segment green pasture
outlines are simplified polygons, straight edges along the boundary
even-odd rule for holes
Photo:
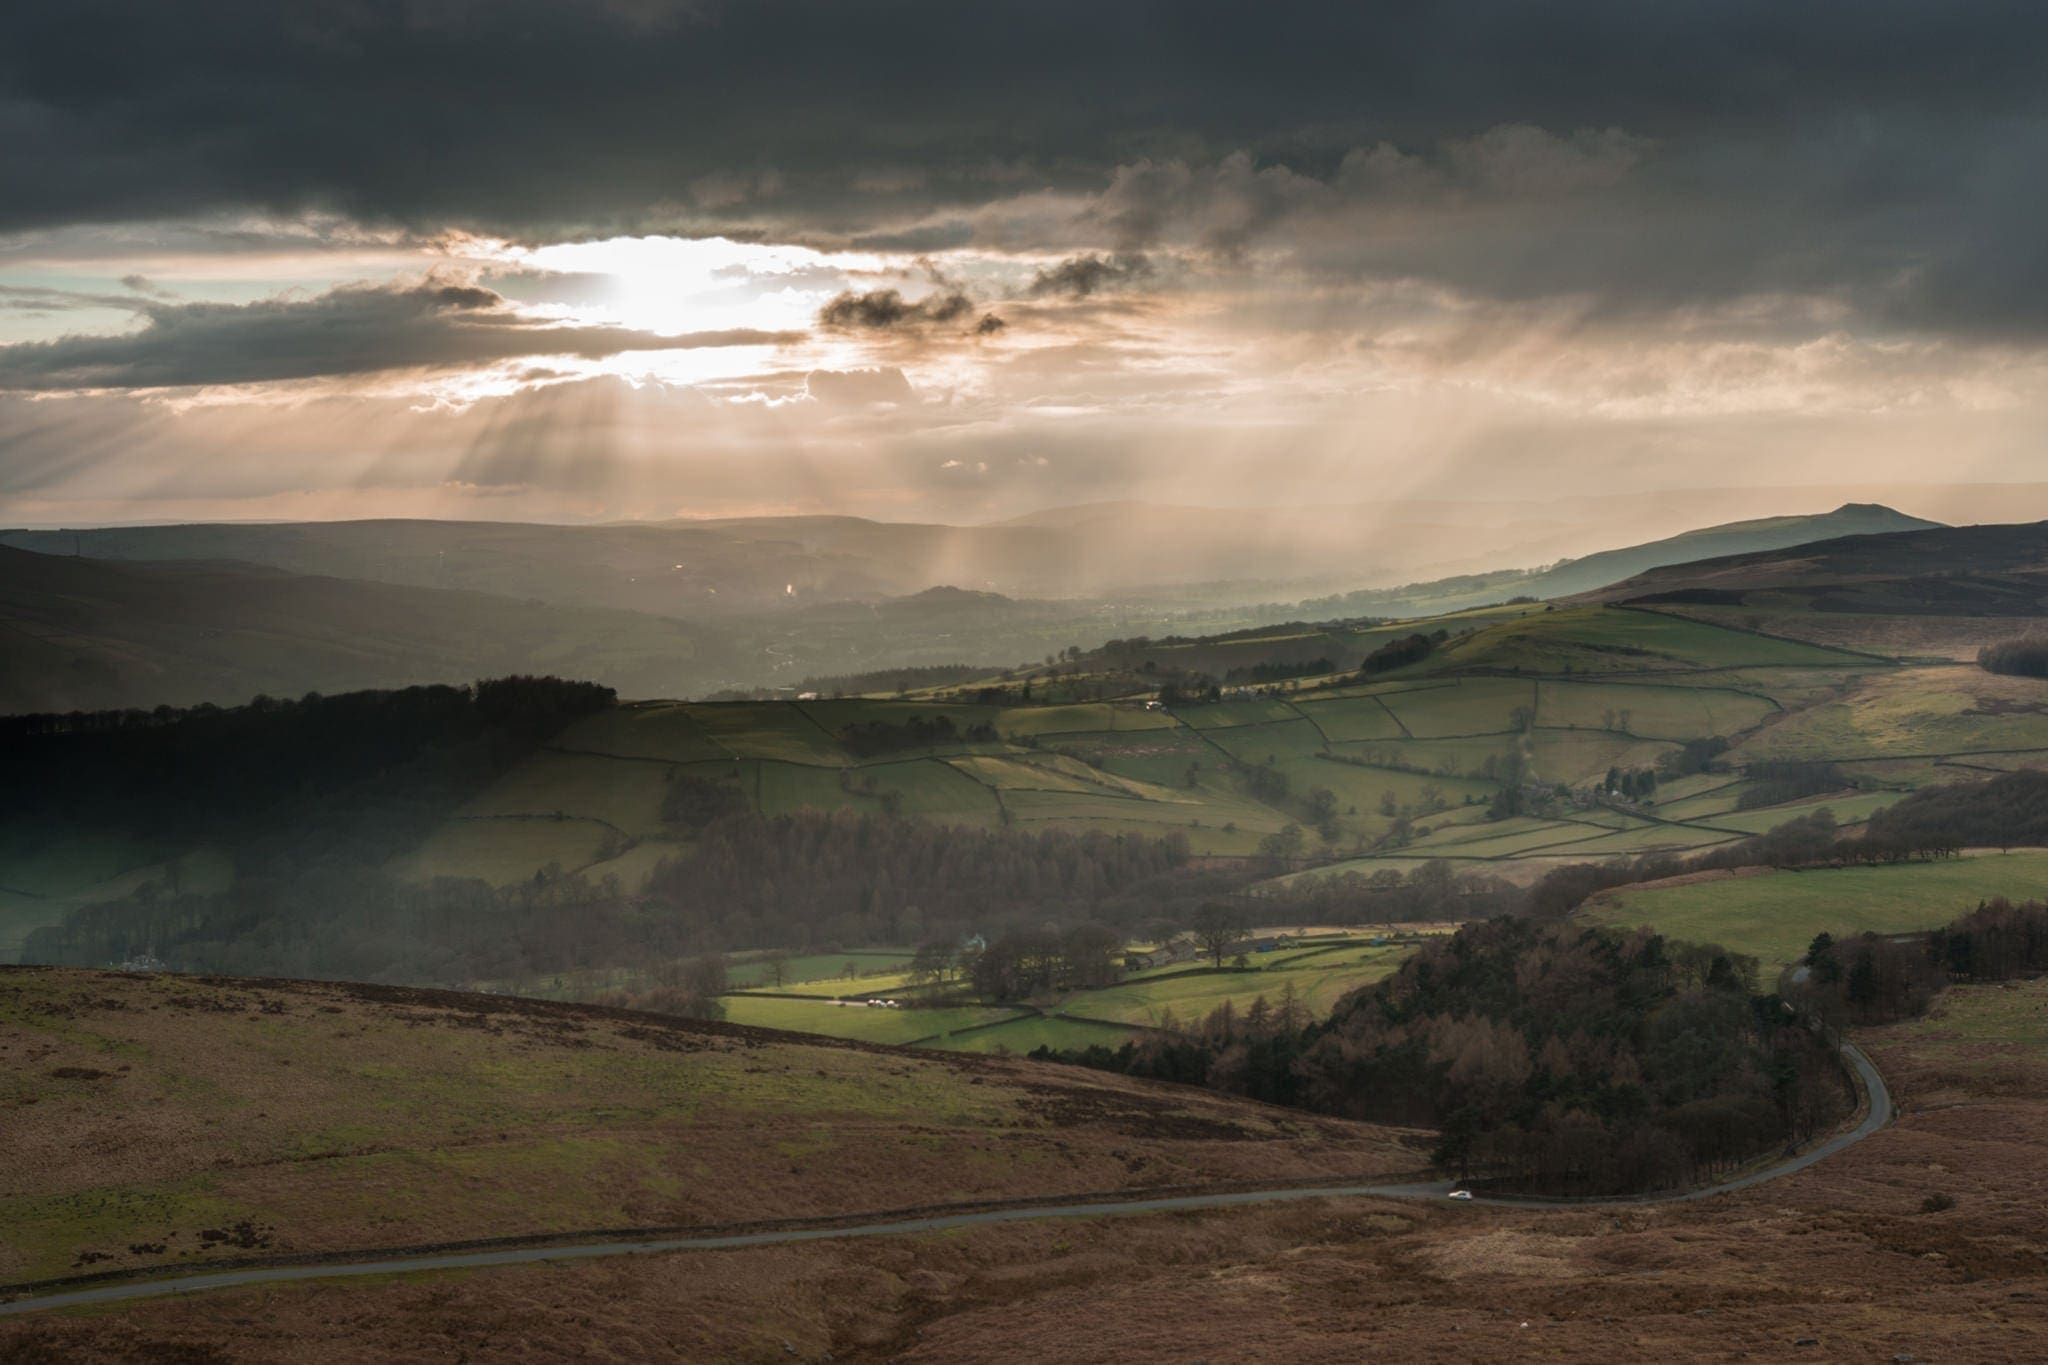
[[[1753,783],[1724,774],[1702,774],[1697,777],[1659,785],[1650,808],[1662,818],[1678,820],[1702,820],[1708,823],[1720,823],[1718,817],[1734,811],[1743,793],[1753,787]],[[1701,779],[1711,779],[1711,785],[1704,784]]]
[[[1995,752],[2048,747],[2048,681],[1995,675],[1965,664],[1899,669],[1862,678],[1846,695],[1823,701],[1758,732],[1728,756],[1732,763],[1747,763],[1775,759],[1850,759],[1862,757],[1939,757],[1979,750]]]
[[[1189,729],[1176,728],[1117,734],[1095,733],[1060,736],[1046,742],[1049,749],[1107,773],[1165,787],[1183,786],[1189,765],[1212,767],[1224,761],[1224,756]]]
[[[1062,1050],[1083,1048],[1091,1044],[1100,1044],[1114,1048],[1131,1039],[1133,1031],[1053,1017],[1026,1015],[1011,1022],[928,1040],[921,1045],[938,1050],[981,1053],[1005,1052],[1015,1055],[1025,1054],[1041,1046]]]
[[[1410,672],[1435,674],[1482,669],[1538,674],[1622,674],[1688,669],[1869,664],[1869,660],[1845,652],[1762,636],[1663,613],[1614,607],[1560,608],[1502,623],[1448,644]]]
[[[1298,714],[1308,719],[1328,742],[1337,743],[1402,737],[1405,733],[1399,720],[1379,696],[1356,696],[1297,702],[1295,708]]]
[[[1138,705],[1121,705],[1109,703],[1084,703],[1039,707],[1014,707],[1003,710],[995,718],[995,728],[1005,736],[1038,736],[1088,733],[1109,735],[1136,734],[1174,730],[1180,724],[1174,716],[1164,711],[1149,711]]]
[[[1901,793],[1889,791],[1871,791],[1827,796],[1798,802],[1713,816],[1708,822],[1717,827],[1751,833],[1763,833],[1776,826],[1823,809],[1829,810],[1839,824],[1857,823],[1900,799]]]
[[[1354,742],[1332,747],[1333,752],[1369,764],[1437,776],[1464,776],[1476,779],[1489,758],[1497,761],[1517,749],[1521,736],[1506,733],[1449,739],[1421,740],[1392,739]]]
[[[852,761],[833,732],[825,729],[795,702],[759,702],[726,704],[707,703],[688,706],[687,713],[714,742],[733,755],[803,764],[836,766]],[[904,716],[919,709],[918,704],[901,704]],[[867,706],[889,705],[884,703],[858,703]]]
[[[565,870],[577,870],[598,862],[618,834],[603,824],[577,817],[538,816],[525,818],[500,817],[450,820],[436,827],[417,848],[393,861],[391,873],[407,880],[431,880],[437,877],[476,878],[497,886],[531,878],[535,871],[554,864]]]
[[[1611,729],[1641,738],[1676,740],[1708,735],[1733,735],[1752,728],[1778,709],[1767,698],[1723,688],[1568,681],[1545,681],[1537,684],[1536,726],[1552,728]]]
[[[1299,715],[1287,701],[1262,698],[1183,707],[1173,713],[1174,718],[1193,729],[1206,731],[1265,725],[1300,720]]]
[[[1532,681],[1483,677],[1460,679],[1458,686],[1387,694],[1380,698],[1413,737],[1425,740],[1506,732],[1514,728],[1514,712],[1519,708],[1533,710],[1536,702],[1536,684]]]
[[[1574,859],[1600,860],[1620,856],[1628,857],[1655,852],[1684,852],[1730,842],[1742,837],[1722,831],[1687,825],[1645,824],[1634,828],[1603,834],[1590,839],[1539,851],[1548,854],[1569,854]]]
[[[680,763],[706,762],[730,756],[730,750],[716,741],[692,713],[698,709],[677,702],[622,706],[578,719],[553,741],[560,748]]]
[[[1237,970],[1156,977],[1069,996],[1054,1010],[1057,1016],[1077,1016],[1139,1026],[1160,1026],[1170,1018],[1184,1026],[1194,1024],[1227,1001],[1240,1011],[1262,996],[1273,1006],[1290,983],[1303,1007],[1318,1018],[1326,1016],[1339,998],[1353,989],[1390,975],[1411,951],[1405,946],[1352,949],[1340,954],[1314,955],[1288,962]],[[1265,955],[1252,955],[1255,965]]]
[[[1203,731],[1204,738],[1239,762],[1256,766],[1281,758],[1312,755],[1327,747],[1327,741],[1311,721],[1297,717],[1264,723]]]
[[[659,763],[544,750],[534,753],[457,813],[465,817],[540,816],[567,814],[614,827],[629,838],[659,836],[665,832],[659,813],[671,770]]]
[[[1621,926],[1650,925],[1671,938],[1714,943],[1757,956],[1769,971],[1801,958],[1814,936],[1824,930],[1839,938],[1867,932],[1890,933],[1934,929],[1996,895],[2020,899],[2048,896],[2048,852],[2026,851],[1893,866],[1772,872],[1659,887],[1623,888],[1595,898],[1580,913],[1590,922]]]
[[[824,1000],[787,996],[729,995],[721,998],[728,1022],[748,1026],[796,1031],[884,1044],[897,1045],[1018,1015],[1019,1011],[1003,1007],[972,1006],[955,1008],[923,1009],[834,1004]]]
[[[1359,765],[1316,756],[1284,759],[1275,766],[1289,779],[1291,793],[1299,799],[1317,787],[1330,790],[1338,799],[1339,823],[1347,827],[1362,826],[1379,831],[1389,822],[1379,814],[1379,804],[1384,794],[1392,792],[1398,807],[1417,808],[1435,798],[1453,810],[1464,809],[1469,797],[1483,803],[1494,795],[1495,785],[1475,779],[1427,775]],[[1356,807],[1356,818],[1344,813]],[[1436,820],[1435,815],[1416,817]]]
[[[790,985],[805,983],[836,984],[840,989],[833,993],[848,993],[866,988],[868,978],[900,974],[908,965],[912,953],[906,949],[882,949],[862,948],[839,953],[820,953],[789,956],[784,962],[785,982]],[[758,955],[750,954],[728,962],[727,977],[729,986],[736,989],[767,987],[769,965]],[[856,973],[850,978],[844,969],[851,963]]]
[[[1651,768],[1676,747],[1668,742],[1637,739],[1595,731],[1539,730],[1526,737],[1531,777],[1576,788],[1590,786],[1603,780],[1609,768]]]

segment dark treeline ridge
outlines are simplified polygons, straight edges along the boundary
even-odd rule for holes
[[[2048,772],[2019,770],[1979,781],[1960,782],[1925,788],[1876,813],[1868,823],[1869,836],[1910,844],[1948,843],[1961,847],[1997,847],[2002,849],[2048,845]]]
[[[1388,642],[1371,652],[1362,662],[1359,671],[1362,678],[1369,678],[1420,662],[1433,652],[1437,644],[1447,637],[1447,632],[1440,630],[1434,634],[1417,633]]]
[[[2019,904],[1998,897],[1931,933],[1890,937],[1869,933],[1841,941],[1825,933],[1816,937],[1801,963],[1805,970],[1791,988],[1793,996],[1823,1017],[1858,1024],[1884,1023],[1919,1016],[1947,984],[1993,982],[2037,976],[2048,969],[2048,905],[2038,901]]]
[[[1978,654],[1979,667],[1993,673],[2048,679],[2048,634],[2034,633],[1984,646]]]
[[[1217,874],[1190,867],[1185,838],[962,829],[882,815],[808,812],[774,817],[727,809],[699,827],[687,853],[660,865],[642,889],[553,870],[501,889],[467,878],[403,884],[372,863],[337,860],[267,876],[244,876],[223,892],[176,894],[153,887],[123,900],[81,908],[29,936],[24,961],[99,966],[146,951],[183,970],[432,983],[501,978],[758,947],[835,949],[1057,923],[1134,925],[1226,887]]]
[[[114,830],[169,842],[203,841],[232,849],[239,863],[258,871],[272,857],[304,858],[334,854],[368,860],[389,856],[418,838],[425,822],[475,792],[577,716],[613,705],[611,688],[548,677],[511,677],[462,686],[426,686],[279,701],[261,696],[244,706],[11,717],[0,722],[0,820]]]
[[[1277,886],[1259,886],[1245,901],[1262,922],[1346,925],[1454,921],[1522,913],[1528,891],[1490,872],[1461,870],[1448,860],[1433,859],[1418,864],[1406,873],[1385,867],[1370,873],[1347,872],[1295,879]]]
[[[984,721],[959,727],[949,715],[938,713],[929,717],[914,714],[899,722],[877,720],[847,724],[838,735],[841,745],[858,758],[958,742],[995,741],[998,737],[992,725]]]
[[[955,827],[881,815],[840,812],[763,816],[747,813],[712,822],[684,855],[658,866],[640,899],[685,942],[724,948],[904,943],[1046,922],[1135,924],[1211,884],[1214,876],[1191,869],[1185,837]]]
[[[1320,622],[1298,619],[1260,624],[1212,634],[1193,636],[1174,634],[1158,637],[1139,636],[1110,639],[1091,653],[1084,653],[1084,657],[1097,657],[1124,665],[1136,664],[1155,648],[1192,645],[1212,646],[1293,633],[1306,635],[1323,633],[1335,625],[1348,629],[1370,628],[1386,623],[1378,618],[1361,618],[1335,623],[1325,620]]]
[[[1851,784],[1833,764],[1813,761],[1783,761],[1752,764],[1742,774],[1755,784],[1741,791],[1736,803],[1736,810],[1743,811],[1784,804],[1840,790]]]
[[[1364,1120],[1435,1125],[1440,1130],[1437,1164],[1527,1190],[1561,1194],[1620,1193],[1686,1184],[1819,1132],[1849,1110],[1853,1094],[1832,1049],[1776,998],[1754,992],[1755,961],[1713,946],[1674,944],[1646,930],[1628,934],[1503,916],[1427,944],[1394,976],[1346,996],[1327,1023],[1305,1022],[1290,1002],[1215,1012],[1193,1033],[1154,1036],[1122,1048],[1033,1055],[1200,1085]]]
[[[1313,659],[1296,662],[1274,661],[1262,662],[1248,666],[1230,668],[1226,671],[1224,682],[1234,684],[1260,684],[1332,673],[1337,670],[1334,662],[1329,656],[1321,656]]]
[[[694,832],[686,853],[658,866],[642,888],[553,869],[504,888],[457,877],[405,884],[382,870],[382,860],[278,861],[218,892],[176,891],[152,885],[122,900],[75,909],[61,923],[30,934],[24,961],[96,967],[147,952],[181,970],[453,984],[759,948],[831,951],[877,943],[955,941],[976,933],[998,945],[1014,933],[1023,959],[1011,983],[1032,977],[1050,959],[1029,934],[1052,935],[1065,947],[1080,926],[1108,926],[1118,937],[1188,928],[1189,908],[1227,899],[1266,920],[1358,923],[1441,919],[1511,910],[1519,893],[1505,882],[1452,872],[1447,864],[1427,863],[1410,873],[1313,881],[1251,900],[1239,894],[1251,870],[1190,860],[1184,837],[958,828],[877,813],[809,812],[769,817],[735,806],[724,783],[676,783],[678,820]],[[1008,948],[989,959],[997,972]]]

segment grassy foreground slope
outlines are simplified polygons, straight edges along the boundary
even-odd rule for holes
[[[393,1246],[593,1228],[693,1224],[846,1213],[951,1201],[1406,1170],[1423,1163],[1394,1132],[1076,1069],[880,1049],[811,1037],[501,997],[345,985],[10,968],[0,978],[0,1283],[263,1254]]]

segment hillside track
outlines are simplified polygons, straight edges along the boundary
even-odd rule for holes
[[[169,1277],[136,1278],[55,1292],[26,1294],[0,1303],[0,1317],[154,1297],[275,1283],[573,1261],[626,1255],[714,1251],[825,1240],[914,1235],[1020,1221],[1188,1212],[1314,1199],[1363,1198],[1446,1201],[1455,1184],[1425,1181],[1208,1190],[1146,1198],[1082,1198],[1071,1202],[1025,1201],[913,1216],[855,1215],[798,1226],[784,1224],[747,1230],[704,1230],[685,1236],[631,1238],[615,1232],[544,1245],[367,1253],[372,1259],[268,1264]],[[1881,1073],[1861,1050],[1844,1042],[1842,1049],[1866,1097],[1858,1124],[1792,1157],[1713,1185],[1665,1194],[1574,1199],[1550,1199],[1476,1195],[1460,1203],[1531,1210],[1693,1202],[1747,1189],[1803,1171],[1876,1133],[1893,1119],[1896,1110]]]

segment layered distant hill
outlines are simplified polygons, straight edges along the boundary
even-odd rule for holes
[[[1000,524],[972,525],[885,522],[845,516],[800,516],[579,526],[428,520],[184,525],[0,532],[0,544],[48,553],[107,559],[240,561],[308,574],[493,593],[576,606],[600,606],[696,619],[786,610],[835,601],[872,601],[941,586],[1027,597],[1092,599],[1160,609],[1299,600],[1317,592],[1399,582],[1462,568],[1487,569],[1484,581],[1427,585],[1455,593],[1490,592],[1498,578],[1517,591],[1545,595],[1582,591],[1661,563],[1785,545],[1842,534],[1913,529],[1933,524],[1871,506],[1720,527],[1620,552],[1608,549],[1671,524],[1672,513],[1550,516],[1534,511],[1391,501],[1377,506],[1228,510],[1122,502],[1054,509]],[[1589,549],[1606,551],[1545,572],[1525,569]]]
[[[1511,597],[1558,598],[1589,592],[1662,566],[1684,564],[1713,557],[1768,552],[1842,536],[1898,533],[1938,528],[1940,524],[1872,504],[1846,504],[1828,513],[1767,518],[1715,525],[1650,542],[1599,552],[1538,569],[1502,570],[1407,585],[1398,589],[1356,592],[1307,604],[1331,615],[1352,614],[1421,615],[1499,602]]]
[[[1940,523],[1910,516],[1881,505],[1851,503],[1822,515],[1768,518],[1714,526],[1641,545],[1593,554],[1555,566],[1531,577],[1532,595],[1551,598],[1589,591],[1659,567],[1733,555],[1756,555],[1840,537],[1868,537],[1943,529]]]
[[[1070,576],[1090,562],[1085,546],[1144,547],[1161,563],[1234,542],[1223,513],[1107,504],[1045,513],[1025,524],[965,528],[877,523],[854,518],[784,518],[662,525],[566,526],[424,521],[172,526],[0,534],[7,572],[0,590],[0,710],[50,710],[242,701],[259,692],[292,695],[526,672],[565,672],[601,681],[628,696],[703,696],[727,689],[802,691],[808,679],[911,666],[1008,666],[1118,639],[1222,637],[1217,650],[1181,649],[1180,663],[1227,674],[1247,651],[1230,633],[1286,621],[1433,615],[1517,597],[1563,597],[1710,552],[1765,551],[1852,531],[1917,531],[1932,524],[1877,506],[1851,505],[1823,515],[1734,523],[1554,565],[1302,601],[1256,595],[1275,586],[1244,580],[1116,595],[1020,598],[958,584],[989,576],[1040,582],[1064,556]],[[1284,521],[1251,514],[1231,557],[1200,563],[1210,575],[1260,564],[1255,546],[1283,532]],[[1299,634],[1288,667],[1322,658],[1355,666],[1350,647]],[[1351,575],[1368,550],[1327,548],[1327,575]],[[1643,580],[1624,595],[1674,590],[1676,579]]]
[[[1599,601],[1664,601],[1722,605],[1804,603],[1815,611],[2032,615],[2048,604],[2048,522],[1937,528],[1898,534],[1844,536],[1772,551],[1727,555],[1655,568],[1609,584],[1586,596]]]

